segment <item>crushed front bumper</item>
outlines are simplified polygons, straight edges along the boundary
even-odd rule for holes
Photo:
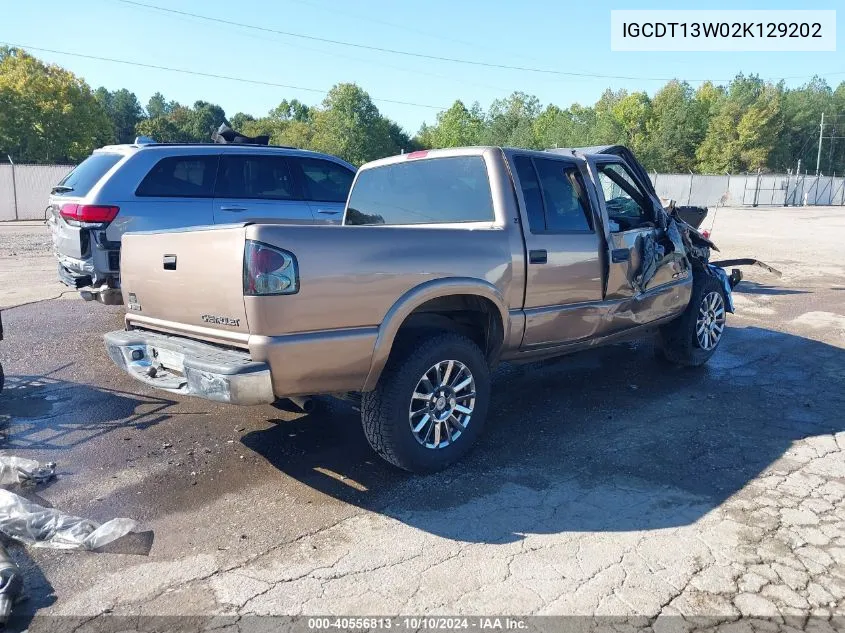
[[[270,368],[267,363],[253,361],[248,351],[235,350],[193,340],[144,330],[120,331],[105,333],[104,338],[107,351],[113,362],[140,382],[175,393],[196,396],[211,400],[233,404],[248,405],[271,403],[276,400],[273,391]]]

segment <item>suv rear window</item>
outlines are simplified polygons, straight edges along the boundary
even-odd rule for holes
[[[113,166],[123,158],[123,154],[109,153],[95,153],[81,163],[58,183],[57,189],[53,195],[66,195],[76,197],[85,196]]]
[[[147,197],[194,197],[199,198],[212,197],[217,168],[218,157],[214,154],[205,156],[177,156],[165,158],[157,162],[138,187],[136,191],[136,196]]]
[[[494,220],[491,192],[485,163],[481,156],[461,156],[418,160],[396,163],[362,171],[351,191],[344,223],[348,225],[397,225],[442,223],[489,222]]]

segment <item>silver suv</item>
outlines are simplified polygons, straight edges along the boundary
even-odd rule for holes
[[[136,144],[107,146],[97,150],[52,189],[46,216],[51,228],[60,281],[79,290],[83,298],[109,304],[122,304],[119,270],[121,236],[128,231],[143,231],[248,221],[268,220],[307,224],[338,224],[342,219],[345,202],[355,174],[354,166],[334,156],[289,148],[241,144]]]

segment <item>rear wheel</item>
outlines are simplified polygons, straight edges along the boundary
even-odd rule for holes
[[[722,339],[726,323],[726,299],[721,281],[715,276],[704,271],[696,271],[694,275],[693,290],[689,305],[685,311],[679,318],[667,325],[660,328],[658,335],[658,349],[667,360],[681,365],[692,366],[699,366],[705,363],[715,352]]]
[[[361,407],[363,427],[369,443],[380,456],[398,467],[413,472],[431,472],[443,469],[466,454],[482,431],[489,401],[490,387],[489,367],[479,347],[468,338],[451,331],[421,337],[400,346],[392,354],[375,390],[363,394]]]

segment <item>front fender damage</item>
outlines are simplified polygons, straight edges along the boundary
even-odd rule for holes
[[[660,230],[638,239],[641,265],[631,280],[632,287],[638,293],[643,293],[659,268],[673,261],[685,260],[688,266],[694,270],[699,270],[717,277],[725,290],[729,311],[734,312],[731,291],[744,278],[740,269],[734,267],[728,275],[725,268],[736,266],[757,266],[778,277],[782,276],[781,272],[765,263],[753,258],[739,258],[710,261],[712,251],[720,252],[718,247],[694,226],[683,219],[675,207],[662,213],[658,219]]]

